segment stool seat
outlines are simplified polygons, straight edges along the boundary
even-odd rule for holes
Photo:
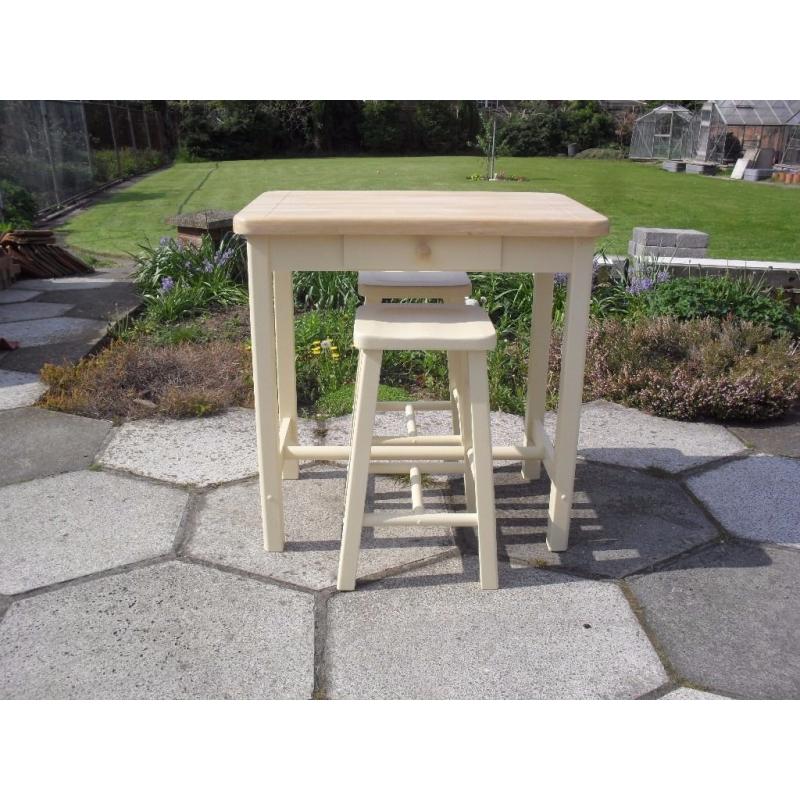
[[[412,271],[359,271],[358,276],[358,284],[366,286],[395,287],[440,287],[470,285],[470,281],[466,272]]]
[[[356,312],[353,337],[354,346],[360,350],[436,350],[459,351],[486,351],[495,348],[496,336],[494,327],[487,313],[480,306],[448,304],[416,304],[372,304],[361,306]]]

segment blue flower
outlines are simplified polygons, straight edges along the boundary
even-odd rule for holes
[[[174,280],[170,277],[163,277],[161,283],[160,294],[164,295],[168,293],[173,289],[175,285]]]
[[[161,247],[169,247],[173,241],[172,237],[165,236],[161,238],[159,243]]]
[[[211,273],[215,269],[215,265],[206,258],[203,262],[203,271],[206,273]]]
[[[655,285],[653,279],[645,276],[636,276],[632,278],[627,290],[630,294],[639,294],[650,290]]]

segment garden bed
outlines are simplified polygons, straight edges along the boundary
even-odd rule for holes
[[[689,420],[755,420],[779,417],[800,398],[800,311],[792,309],[783,295],[751,281],[722,278],[678,278],[641,261],[620,273],[608,274],[597,268],[592,298],[584,400],[607,399],[666,417]],[[144,315],[129,324],[107,350],[74,366],[46,367],[42,375],[51,388],[40,403],[48,408],[93,416],[126,419],[149,416],[203,416],[230,406],[252,406],[252,381],[243,248],[235,239],[226,239],[217,250],[208,240],[197,250],[166,239],[157,247],[143,248],[136,280],[145,300]],[[302,413],[336,416],[350,411],[356,359],[352,341],[353,316],[358,300],[354,273],[300,273],[295,276],[297,399]],[[492,407],[515,413],[524,413],[532,284],[528,275],[472,274],[474,294],[491,316],[498,332],[497,348],[489,356],[489,378]],[[393,352],[384,354],[381,395],[383,399],[444,398],[449,393],[444,352]],[[556,405],[560,352],[560,331],[566,293],[561,276],[557,276],[554,297],[554,334],[550,351],[548,404]]]

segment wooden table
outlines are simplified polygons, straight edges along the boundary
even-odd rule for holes
[[[247,239],[257,439],[265,550],[282,551],[284,546],[282,480],[298,477],[298,460],[347,459],[350,447],[298,446],[297,437],[292,271],[391,270],[428,270],[533,273],[535,281],[524,440],[519,447],[493,447],[494,459],[522,459],[525,479],[537,479],[543,462],[551,481],[547,536],[548,547],[555,552],[567,549],[582,395],[586,334],[596,240],[609,232],[608,219],[563,195],[533,192],[305,191],[275,191],[262,194],[234,217],[234,231]],[[568,274],[555,442],[550,442],[544,423],[554,273]]]

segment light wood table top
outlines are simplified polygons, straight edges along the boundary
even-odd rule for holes
[[[609,223],[607,218],[564,195],[538,192],[432,191],[271,191],[260,195],[234,217],[234,231],[245,236],[285,236],[364,235],[403,236],[410,235],[451,236],[596,238],[609,233]]]

